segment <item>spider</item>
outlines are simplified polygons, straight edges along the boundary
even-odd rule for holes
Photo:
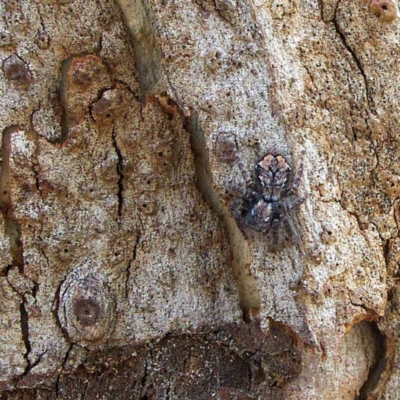
[[[292,180],[292,170],[286,158],[280,154],[272,152],[264,155],[255,165],[255,182],[246,171],[242,163],[238,164],[246,183],[246,189],[236,189],[241,195],[232,202],[231,211],[243,232],[247,228],[263,233],[268,237],[270,250],[279,250],[286,241],[298,243],[298,225],[295,212],[304,201],[303,197],[298,196],[297,192],[299,187],[303,171],[303,164],[301,163],[294,178]]]

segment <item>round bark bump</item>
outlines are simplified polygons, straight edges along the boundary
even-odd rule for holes
[[[329,224],[324,224],[323,226],[323,230],[321,234],[321,239],[324,244],[331,244],[335,242],[336,242],[336,233],[334,227]]]
[[[369,6],[370,10],[376,15],[383,21],[387,22],[391,22],[397,18],[397,14],[396,7],[393,1],[391,0],[371,0]]]
[[[223,132],[218,135],[215,141],[213,151],[216,156],[222,162],[232,165],[234,164],[238,157],[238,148],[235,136],[229,132]]]
[[[106,280],[101,274],[94,275],[93,271],[85,275],[82,267],[80,267],[70,273],[61,287],[60,294],[59,318],[62,328],[66,331],[73,342],[101,344],[109,338],[115,323],[115,303]]]
[[[88,55],[84,57],[77,57],[73,59],[69,72],[71,79],[71,83],[80,87],[83,89],[90,88],[95,82],[100,80],[103,76],[107,75],[107,71],[106,67],[98,56],[92,55]]]
[[[10,81],[14,81],[22,83],[26,83],[31,80],[31,76],[30,71],[28,66],[21,58],[14,54],[5,60],[3,64],[3,68],[4,74],[6,79]]]

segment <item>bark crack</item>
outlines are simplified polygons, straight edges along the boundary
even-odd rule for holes
[[[36,188],[42,200],[43,200],[43,195],[41,187],[40,176],[40,165],[38,157],[39,152],[38,143],[38,133],[35,131],[34,126],[33,118],[35,113],[41,110],[41,102],[39,102],[38,108],[34,110],[31,115],[30,120],[30,128],[34,136],[35,148],[34,156],[31,163],[32,163],[32,170],[34,175]]]
[[[13,283],[9,275],[13,268],[9,266],[6,277],[8,283],[11,288],[20,298],[20,305],[19,307],[20,315],[21,337],[25,347],[25,353],[22,355],[26,362],[26,366],[24,371],[19,377],[18,375],[17,381],[21,381],[35,366],[39,364],[42,359],[42,356],[47,352],[45,351],[38,355],[37,359],[33,362],[31,361],[30,356],[32,352],[32,348],[29,335],[29,315],[27,310],[26,305],[29,301],[27,296],[31,296],[36,301],[35,297],[36,295],[38,285],[36,282],[30,281],[32,283],[32,287],[28,288],[15,286],[15,282]]]
[[[123,196],[124,188],[123,184],[124,178],[123,169],[124,159],[121,151],[117,143],[115,130],[113,127],[112,134],[112,141],[113,147],[116,153],[118,158],[118,162],[116,168],[117,173],[119,178],[118,181],[118,191],[117,195],[118,199],[118,217],[122,217],[122,211],[124,200],[124,194]]]
[[[144,374],[141,380],[140,389],[139,399],[142,400],[146,400],[148,399],[147,395],[144,395],[143,397],[143,391],[145,387],[147,379],[148,379],[148,363],[146,358],[144,361],[145,366],[144,369]],[[150,356],[149,359],[153,358],[152,357],[152,352],[150,352]]]
[[[318,4],[320,9],[321,19],[324,22],[326,22],[324,18],[324,5],[323,0],[318,0]]]
[[[377,319],[379,316],[376,311],[368,307],[363,303],[362,302],[358,303],[353,300],[349,297],[350,304],[355,307],[358,307],[362,309],[366,312],[368,316],[372,318]]]
[[[41,255],[45,258],[47,265],[50,269],[51,266],[50,261],[47,255],[42,246],[39,247]],[[43,242],[43,238],[40,236],[38,237],[41,243]]]
[[[26,292],[20,292],[12,283],[8,277],[8,273],[12,267],[16,267],[19,273],[23,275],[24,271],[23,250],[21,235],[21,228],[20,224],[15,217],[13,207],[11,195],[11,173],[10,168],[11,138],[13,133],[18,131],[19,126],[11,126],[2,132],[1,160],[0,181],[0,210],[4,220],[5,232],[9,240],[11,259],[11,264],[7,269],[7,281],[12,289],[20,296],[21,300],[19,311],[20,311],[20,320],[22,340],[25,346],[24,358],[27,363],[26,369],[22,374],[20,379],[28,374],[30,370],[34,365],[30,362],[29,356],[32,350],[29,338],[29,319],[26,307],[27,299]],[[31,295],[35,296],[37,285],[36,283]],[[35,363],[35,365],[40,361],[40,357]]]
[[[367,77],[365,72],[361,61],[357,55],[355,51],[349,44],[344,33],[339,24],[337,15],[338,9],[342,0],[339,0],[336,4],[334,12],[333,24],[337,33],[340,38],[342,43],[353,59],[363,79],[365,88],[366,97],[368,105],[370,112],[376,115],[376,111],[375,109],[373,100],[371,95]]]
[[[128,263],[128,265],[126,271],[125,290],[125,296],[128,301],[128,290],[129,282],[131,275],[131,273],[132,263],[136,260],[137,256],[137,250],[140,242],[141,236],[141,231],[139,230],[137,234],[136,238],[132,252],[132,256]]]
[[[26,351],[23,358],[27,361],[27,366],[24,372],[21,376],[21,378],[27,375],[32,367],[31,362],[29,358],[29,354],[30,354],[32,349],[29,337],[29,319],[27,311],[25,305],[26,298],[22,295],[22,300],[20,304],[20,311],[21,329],[22,339],[24,343]]]
[[[74,56],[72,56],[62,62],[61,83],[58,92],[59,99],[62,107],[61,124],[61,136],[49,143],[62,145],[68,138],[70,125],[70,120],[68,116],[67,105],[67,91],[68,79],[67,75],[72,61]]]

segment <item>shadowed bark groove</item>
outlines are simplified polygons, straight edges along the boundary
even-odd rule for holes
[[[250,263],[249,249],[235,221],[230,214],[226,207],[223,206],[218,196],[213,187],[212,176],[205,139],[195,112],[194,115],[187,119],[186,128],[190,133],[192,149],[195,161],[196,185],[203,198],[209,203],[214,213],[219,216],[224,223],[231,249],[232,259],[232,270],[238,284],[240,299],[240,305],[242,309],[244,319],[248,318],[248,314],[250,310],[259,310],[261,306],[261,301],[257,286],[257,282],[251,275],[247,267]]]
[[[359,396],[360,400],[366,400],[376,398],[376,397],[371,396],[374,392],[373,393],[380,383],[383,373],[387,367],[388,359],[387,361],[388,354],[387,349],[386,338],[379,330],[375,322],[371,324],[371,325],[375,341],[375,353],[374,355],[375,361],[370,367],[367,380],[361,388]]]

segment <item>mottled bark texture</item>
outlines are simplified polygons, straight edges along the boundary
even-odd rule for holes
[[[397,2],[386,0],[43,0],[3,0],[0,4],[0,129],[2,133],[0,181],[0,399],[327,399],[400,399],[399,351],[400,291],[398,284],[400,257],[400,161],[399,142],[400,34]],[[281,155],[294,173],[303,167],[297,198],[306,200],[285,221],[297,236],[275,250],[270,236],[234,219],[244,211],[231,210],[246,183],[243,174],[254,180],[254,164],[269,152]]]

